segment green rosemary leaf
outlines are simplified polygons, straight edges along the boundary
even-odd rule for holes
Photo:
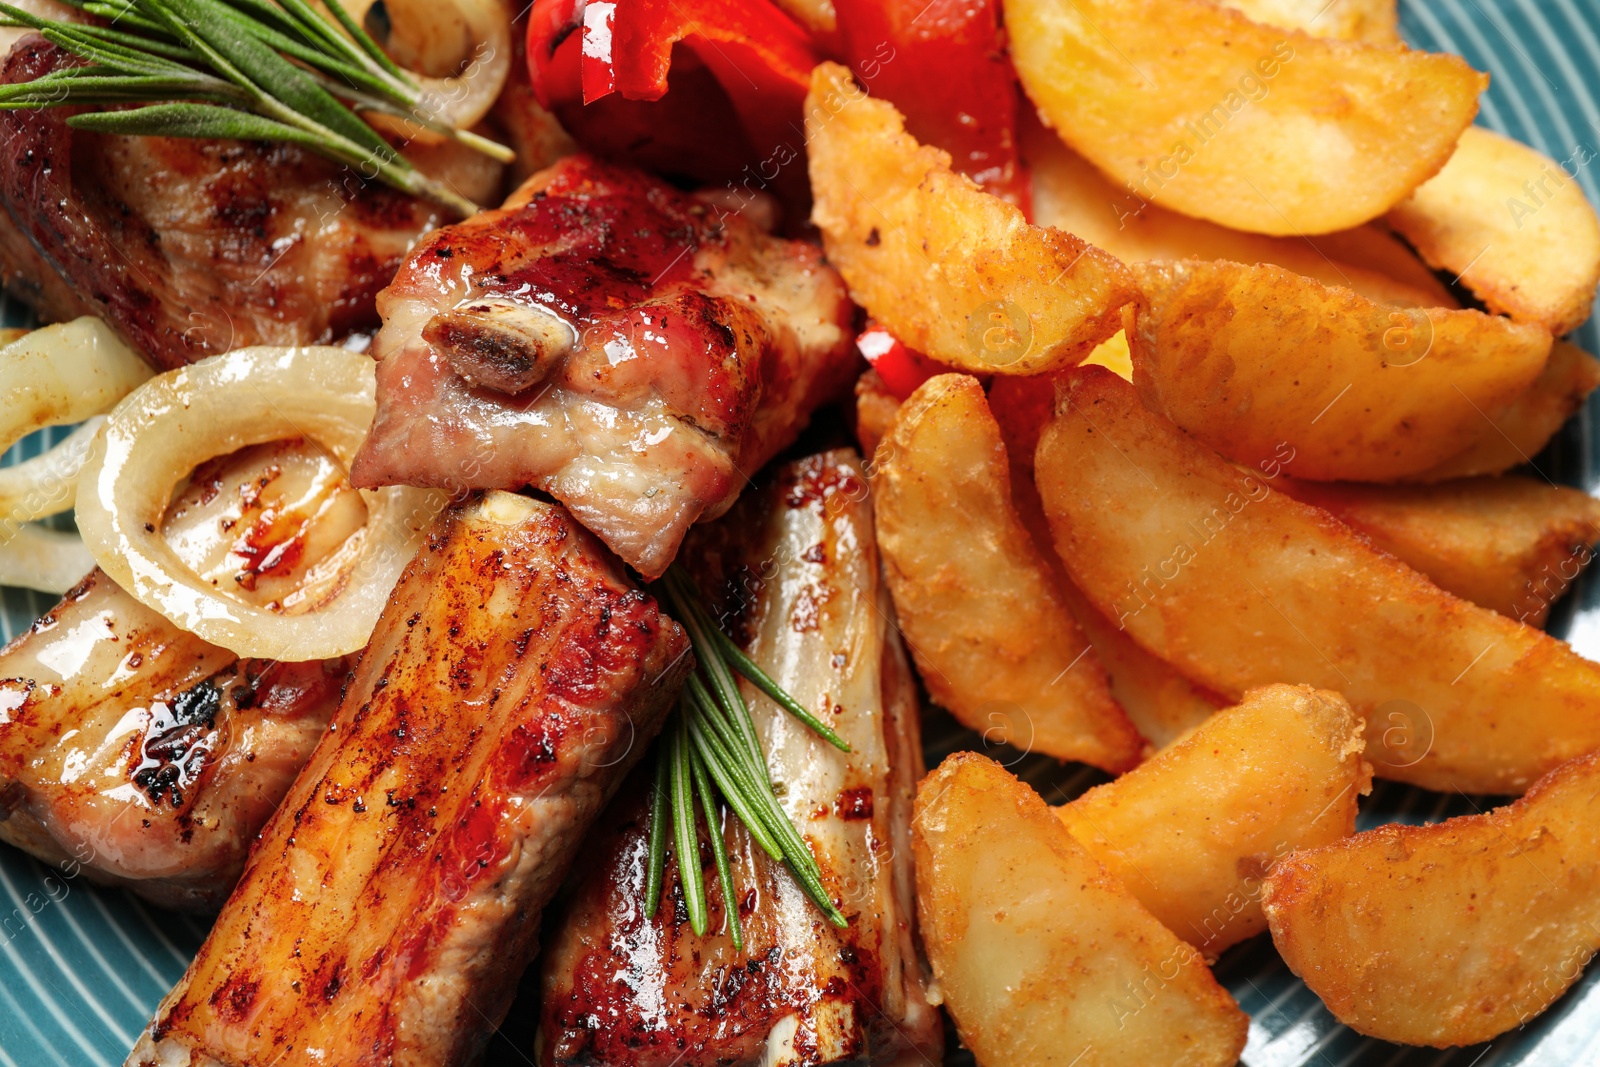
[[[269,117],[313,132],[313,124],[338,135],[382,159],[394,159],[393,149],[370,127],[313,80],[303,69],[293,64],[241,26],[238,12],[217,0],[143,0],[147,7],[166,13],[164,21],[213,63],[224,77],[235,80],[244,88],[280,102],[280,108],[263,107]],[[273,114],[281,108],[286,114]]]
[[[721,812],[713,797],[707,782],[707,776],[701,760],[692,747],[689,751],[689,760],[695,787],[706,823],[723,900],[725,917],[735,951],[743,951],[742,929],[722,825]]]
[[[361,25],[354,20],[339,0],[324,0],[324,4],[359,47],[366,53],[371,60],[406,85],[414,90],[419,88],[412,81],[382,50]]]
[[[665,859],[670,815],[668,746],[663,742],[656,746],[656,763],[651,792],[649,820],[649,847],[647,865],[647,880],[645,900],[647,917],[654,917],[658,908],[664,879]]]
[[[124,111],[79,114],[66,119],[69,126],[101,133],[130,135],[289,141],[304,144],[315,144],[315,138],[296,128],[229,107],[191,103],[153,105]]]
[[[715,636],[733,668],[781,707],[800,720],[834,746],[844,752],[851,752],[850,746],[829,727],[818,719],[788,693],[740,649],[734,641],[719,630],[714,630]]]
[[[696,935],[704,936],[708,925],[703,872],[700,866],[695,818],[691,795],[691,774],[686,736],[687,726],[680,715],[671,739],[671,795],[677,865],[691,927]]]
[[[692,580],[679,565],[675,564],[668,569],[662,580],[676,614],[688,632],[698,661],[712,692],[738,729],[755,758],[764,765],[764,757],[745,703],[731,672],[722,658],[720,647],[712,635],[716,628],[703,608],[701,595]]]
[[[723,740],[712,735],[705,725],[705,716],[690,719],[689,727],[691,740],[721,794],[746,826],[752,838],[775,862],[783,859],[782,849],[766,828],[762,816],[748,798],[761,787],[748,775],[748,769]]]
[[[82,5],[82,10],[89,14],[98,16],[107,20],[120,29],[139,29],[151,33],[166,35],[165,29],[158,23],[139,14],[129,5],[118,3],[90,2]],[[139,41],[141,46],[148,47],[154,43],[147,38],[137,38],[129,34],[125,35]],[[98,27],[86,27],[86,29],[94,29]]]

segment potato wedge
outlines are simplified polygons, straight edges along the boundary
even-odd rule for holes
[[[1545,329],[1467,310],[1403,309],[1373,303],[1348,290],[1328,287],[1275,266],[1189,261],[1134,266],[1149,305],[1130,336],[1135,382],[1145,400],[1199,440],[1234,460],[1251,465],[1276,456],[1297,476],[1322,480],[1388,481],[1425,471],[1467,448],[1482,431],[1484,414],[1530,388],[1548,361],[1552,338]]]
[[[1341,695],[1304,686],[1275,685],[1249,691],[1239,705],[1218,712],[1186,737],[1126,774],[1055,810],[1065,826],[1167,928],[1213,960],[1222,950],[1267,928],[1260,904],[1261,878],[1290,851],[1340,840],[1354,833],[1358,797],[1370,790],[1371,768],[1362,757],[1364,724]]]
[[[1447,594],[1327,513],[1272,491],[1269,479],[1224,461],[1142,406],[1129,383],[1097,367],[1072,372],[1069,391],[1036,454],[1036,479],[1061,557],[1079,588],[1148,650],[1227,698],[1279,680],[1341,691],[1368,723],[1368,756],[1377,774],[1440,790],[1516,794],[1559,763],[1600,746],[1600,667],[1539,631]]]
[[[1058,594],[1051,571],[1012,507],[1007,456],[978,381],[966,375],[946,374],[927,381],[905,402],[875,456],[876,521],[879,544],[900,624],[930,696],[964,724],[994,740],[1118,772],[1137,764],[1145,743],[1111,695],[1104,670]]]
[[[1539,323],[1559,337],[1588,319],[1600,280],[1600,221],[1574,175],[1596,157],[1584,144],[1560,164],[1527,145],[1475,125],[1464,131],[1454,154],[1440,172],[1389,213],[1388,220],[1434,268],[1453,273],[1492,310],[1522,321]]]
[[[1025,90],[1049,125],[1075,150],[1147,201],[1239,230],[1278,235],[1326,233],[1355,226],[1384,214],[1439,170],[1472,120],[1486,79],[1457,56],[1433,55],[1390,46],[1321,39],[1260,24],[1205,0],[1006,0],[1004,9],[1013,60]]]
[[[1073,584],[1055,552],[1050,531],[1034,482],[1034,454],[1040,434],[1053,416],[1055,386],[1052,378],[997,378],[989,390],[989,406],[999,426],[1009,460],[1012,500],[1018,517],[1033,538],[1055,577],[1054,587],[1089,640],[1110,679],[1111,693],[1140,734],[1160,749],[1204,720],[1227,703],[1196,685],[1161,660],[1147,652],[1093,606]],[[1095,351],[1106,361],[1094,365],[1116,364],[1113,345],[1121,334]],[[1120,374],[1124,368],[1110,366]]]
[[[1565,594],[1592,557],[1593,545],[1600,540],[1600,501],[1580,491],[1533,478],[1507,475],[1463,479],[1423,486],[1385,486],[1281,480],[1276,486],[1294,498],[1327,510],[1450,593],[1533,626],[1543,626],[1551,604]]]
[[[1219,0],[1226,6],[1238,10],[1255,22],[1287,29],[1296,29],[1317,37],[1385,44],[1402,44],[1398,26],[1397,0]]]
[[[1032,173],[1033,217],[1037,225],[1061,228],[1129,263],[1194,259],[1273,264],[1328,285],[1346,287],[1376,302],[1405,307],[1459,307],[1457,299],[1404,243],[1376,223],[1318,237],[1275,237],[1232,230],[1209,221],[1189,217],[1148,202],[1113,183],[1031,116],[1023,116],[1019,131],[1022,153]]]
[[[1275,867],[1265,883],[1264,906],[1275,943],[1283,958],[1341,1021],[1359,1032],[1389,1041],[1443,1047],[1480,1043],[1519,1026],[1546,1010],[1577,978],[1600,944],[1594,901],[1600,897],[1600,754],[1590,754],[1556,768],[1513,804],[1429,826],[1386,825],[1338,843],[1290,855]]]
[[[1510,402],[1486,412],[1473,446],[1409,480],[1425,482],[1503,472],[1518,465],[1531,462],[1600,384],[1600,361],[1568,342],[1555,340],[1547,366],[1532,386]]]
[[[935,977],[964,1043],[985,1067],[1145,1067],[1157,1063],[1174,1067],[1232,1067],[1244,1045],[1249,1021],[1215,979],[1197,952],[1161,925],[1059,822],[1035,792],[992,761],[972,753],[956,753],[926,778],[918,789],[913,829],[920,930]]]
[[[868,97],[842,65],[824,62],[815,69],[806,105],[809,164],[814,200],[812,220],[822,232],[827,257],[845,278],[854,299],[903,343],[934,360],[974,373],[1032,374],[1073,365],[1121,327],[1119,308],[1135,297],[1132,280],[1118,260],[1067,233],[1029,225],[1018,208],[978,188],[970,179],[953,171],[948,153],[915,142],[892,104]]]

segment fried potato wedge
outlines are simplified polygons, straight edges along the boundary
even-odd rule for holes
[[[928,380],[907,400],[874,457],[877,537],[901,627],[931,697],[964,724],[992,738],[1063,759],[1079,760],[1116,773],[1137,764],[1145,743],[1111,695],[1104,669],[1058,594],[1052,572],[1012,506],[1008,462],[1000,434],[976,379],[949,373]]]
[[[1330,512],[1450,593],[1533,626],[1543,626],[1552,603],[1564,595],[1591,559],[1593,546],[1600,538],[1600,501],[1580,491],[1533,478],[1508,476],[1463,479],[1423,486],[1384,486],[1280,480],[1276,487],[1297,499]]]
[[[1331,845],[1296,853],[1276,865],[1265,884],[1264,906],[1278,952],[1341,1022],[1364,1034],[1399,1043],[1444,1047],[1480,1043],[1523,1024],[1547,1009],[1577,978],[1600,944],[1594,901],[1600,897],[1600,753],[1566,763],[1539,781],[1522,799],[1503,807],[1429,826],[1386,825]]]
[[[1297,29],[1312,36],[1384,44],[1402,44],[1398,26],[1397,0],[1219,0],[1224,6],[1236,9],[1255,22],[1287,29]]]
[[[1275,685],[1248,691],[1239,705],[1216,713],[1188,736],[1126,774],[1055,810],[1065,826],[1163,925],[1211,958],[1230,946],[1267,928],[1260,904],[1261,879],[1279,859],[1294,850],[1337,841],[1354,833],[1358,797],[1370,790],[1371,769],[1362,758],[1364,724],[1341,695],[1304,686]]]
[[[1270,265],[1188,261],[1134,267],[1148,302],[1130,339],[1136,384],[1145,400],[1199,440],[1234,460],[1251,465],[1276,456],[1297,476],[1322,480],[1389,481],[1423,472],[1467,448],[1482,433],[1484,414],[1530,388],[1548,361],[1552,338],[1546,330],[1469,310],[1405,309],[1382,305]]]
[[[1317,237],[1276,237],[1242,232],[1160,207],[1113,183],[1031,116],[1024,116],[1019,129],[1021,151],[1031,170],[1034,222],[1063,229],[1129,263],[1194,259],[1273,264],[1328,285],[1348,288],[1376,302],[1405,307],[1459,307],[1457,299],[1404,243],[1376,223]]]
[[[1443,166],[1474,115],[1486,78],[1455,56],[1425,54],[1394,46],[1321,39],[1268,26],[1205,0],[1006,0],[1004,9],[1013,60],[1025,90],[1049,125],[1074,149],[1145,200],[1239,230],[1278,235],[1330,232],[1362,224],[1387,212]]]
[[[1341,691],[1368,723],[1368,757],[1379,775],[1445,791],[1519,793],[1559,763],[1600,746],[1600,667],[1544,633],[1447,594],[1327,513],[1273,491],[1267,478],[1231,465],[1140,404],[1132,386],[1106,371],[1089,367],[1070,375],[1070,388],[1036,454],[1036,479],[1061,557],[1081,590],[1144,647],[1219,694],[1236,699],[1249,689],[1281,680]]]
[[[903,343],[934,360],[974,373],[1030,374],[1072,366],[1121,327],[1119,309],[1135,297],[1132,279],[1118,260],[1065,232],[1029,225],[1018,208],[986,192],[952,168],[949,154],[919,143],[905,132],[903,119],[890,103],[868,97],[844,66],[826,62],[815,69],[806,103],[806,130],[814,205],[811,219],[822,231],[827,258],[842,274],[854,299]]]
[[[1051,377],[995,379],[988,394],[989,405],[999,427],[1009,460],[1013,506],[1049,566],[1055,579],[1055,589],[1087,637],[1109,678],[1111,693],[1140,734],[1160,749],[1201,722],[1227,703],[1193,683],[1164,662],[1144,650],[1097,609],[1076,589],[1054,550],[1052,538],[1034,482],[1034,454],[1040,434],[1053,417],[1055,385]],[[1124,336],[1120,334],[1095,351],[1105,362],[1095,363],[1127,376],[1125,345],[1118,360],[1114,344]]]
[[[1245,1043],[1248,1021],[1194,949],[1162,926],[1059,822],[1035,792],[995,763],[974,753],[955,753],[925,779],[918,790],[913,830],[920,929],[932,969],[961,1037],[980,1063],[994,1067],[1142,1067],[1158,1063],[1178,1067],[1233,1066]]]
[[[1425,482],[1503,472],[1518,465],[1531,462],[1600,384],[1600,361],[1568,342],[1555,340],[1547,366],[1532,386],[1510,402],[1485,413],[1473,446],[1409,480]]]
[[[1588,319],[1600,280],[1600,221],[1575,178],[1577,170],[1595,158],[1591,150],[1581,145],[1573,156],[1560,164],[1527,145],[1475,125],[1464,131],[1453,155],[1441,171],[1388,213],[1388,221],[1433,267],[1455,274],[1485,305],[1516,320],[1541,324],[1559,337]]]

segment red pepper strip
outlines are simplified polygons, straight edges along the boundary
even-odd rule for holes
[[[537,96],[546,107],[575,101],[579,86],[583,103],[590,104],[614,92],[631,101],[656,101],[668,92],[673,46],[681,42],[713,73],[725,91],[753,145],[765,153],[792,141],[797,156],[802,136],[798,119],[813,65],[821,60],[803,29],[769,0],[576,0],[536,0],[530,16],[528,47],[532,80]],[[581,40],[580,86],[571,84],[572,68],[557,56],[575,35]]]
[[[871,94],[894,104],[905,116],[908,131],[920,141],[949,151],[955,167],[988,189],[1029,211],[1029,182],[1017,156],[1016,127],[1019,90],[999,25],[999,0],[835,0],[845,60]]]
[[[936,375],[949,372],[950,368],[911,349],[896,338],[883,326],[872,324],[858,336],[856,343],[859,350],[883,381],[885,385],[899,400],[904,401],[923,383]]]

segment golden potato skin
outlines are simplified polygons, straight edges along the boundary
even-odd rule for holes
[[[1196,952],[1160,924],[1069,834],[1035,792],[992,761],[973,753],[955,753],[923,781],[918,791],[913,833],[921,930],[931,967],[964,1043],[987,1067],[1150,1067],[1233,1066],[1246,1041],[1248,1021]]]
[[[1600,747],[1600,668],[1542,632],[1451,596],[1325,512],[1271,490],[1271,470],[1251,472],[1232,466],[1141,406],[1130,384],[1104,370],[1089,367],[1071,375],[1070,390],[1035,455],[1037,483],[1063,560],[1084,594],[1147,649],[1225,697],[1280,680],[1339,690],[1368,722],[1368,756],[1378,775],[1446,791],[1519,793],[1561,762]]]
[[[1532,626],[1544,626],[1551,604],[1565,594],[1590,560],[1594,543],[1600,540],[1600,501],[1581,491],[1534,478],[1508,475],[1461,479],[1427,485],[1367,485],[1355,483],[1321,483],[1282,479],[1277,486],[1294,498],[1327,510],[1450,593]]]
[[[1405,244],[1377,222],[1320,236],[1274,237],[1235,230],[1150,203],[1113,182],[1031,115],[1025,113],[1019,120],[1018,140],[1032,179],[1034,223],[1063,229],[1129,263],[1194,259],[1273,264],[1328,285],[1346,287],[1376,302],[1404,306],[1459,308],[1457,298]]]
[[[1594,912],[1600,893],[1600,850],[1594,831],[1600,820],[1600,754],[1590,754],[1558,767],[1514,804],[1428,826],[1386,825],[1328,846],[1295,853],[1276,866],[1265,884],[1264,905],[1276,947],[1290,967],[1346,1026],[1383,1040],[1436,1047],[1476,1044],[1523,1024],[1545,1010],[1576,980],[1600,943]]]
[[[853,298],[902,342],[934,360],[974,373],[1029,374],[1071,366],[1120,328],[1119,308],[1134,298],[1133,281],[1119,261],[1068,233],[1029,225],[1018,208],[988,193],[952,169],[949,154],[917,142],[905,132],[902,116],[888,102],[869,98],[843,66],[824,62],[815,69],[805,107],[814,222],[822,232],[828,260],[842,273]]]
[[[1440,171],[1388,214],[1389,223],[1409,240],[1431,266],[1453,274],[1491,309],[1519,321],[1539,323],[1559,337],[1588,320],[1600,279],[1600,219],[1571,172],[1594,158],[1587,147],[1561,165],[1526,145],[1479,126],[1465,129],[1453,155]]]
[[[1485,413],[1473,444],[1448,460],[1407,480],[1423,482],[1499,473],[1533,460],[1568,419],[1581,409],[1588,395],[1600,386],[1600,361],[1568,342],[1558,339],[1552,345],[1550,358],[1543,372],[1529,389]]]
[[[1075,586],[1058,557],[1034,481],[1034,454],[1040,434],[1053,416],[1055,384],[1052,376],[997,378],[988,392],[989,407],[999,427],[1009,461],[1012,499],[1017,515],[1051,570],[1055,589],[1088,639],[1109,677],[1111,694],[1140,734],[1160,749],[1226,705],[1224,701],[1195,684],[1161,660],[1147,652],[1091,604]]]
[[[1056,809],[1063,824],[1167,928],[1213,959],[1224,949],[1267,928],[1260,904],[1261,878],[1289,851],[1344,839],[1354,832],[1358,797],[1370,790],[1371,769],[1362,757],[1364,724],[1341,695],[1304,686],[1274,685],[1249,691],[1239,705],[1216,713],[1187,736],[1128,773]]]
[[[1547,331],[1469,310],[1405,309],[1376,304],[1348,290],[1329,287],[1271,265],[1186,261],[1139,264],[1134,269],[1149,305],[1130,334],[1135,382],[1147,404],[1226,457],[1251,465],[1294,451],[1287,468],[1297,476],[1321,480],[1389,481],[1425,471],[1467,448],[1482,431],[1485,411],[1531,387],[1547,363],[1552,341]]]
[[[1313,36],[1385,44],[1401,44],[1396,0],[1293,0],[1218,0],[1225,6],[1238,10],[1255,22],[1290,29],[1297,29]]]
[[[1121,185],[1127,182],[1142,199],[1239,230],[1276,235],[1319,234],[1353,227],[1382,215],[1440,169],[1477,111],[1477,96],[1488,80],[1456,56],[1431,55],[1391,46],[1322,39],[1255,23],[1238,12],[1201,0],[1006,0],[1004,10],[1013,61],[1027,94],[1062,139]]]
[[[1145,743],[1111,695],[1105,672],[1057,592],[1050,569],[1013,509],[1006,451],[978,381],[968,375],[948,374],[929,379],[905,402],[875,456],[876,529],[886,574],[903,632],[931,697],[966,725],[997,741],[1118,772],[1137,764]]]

